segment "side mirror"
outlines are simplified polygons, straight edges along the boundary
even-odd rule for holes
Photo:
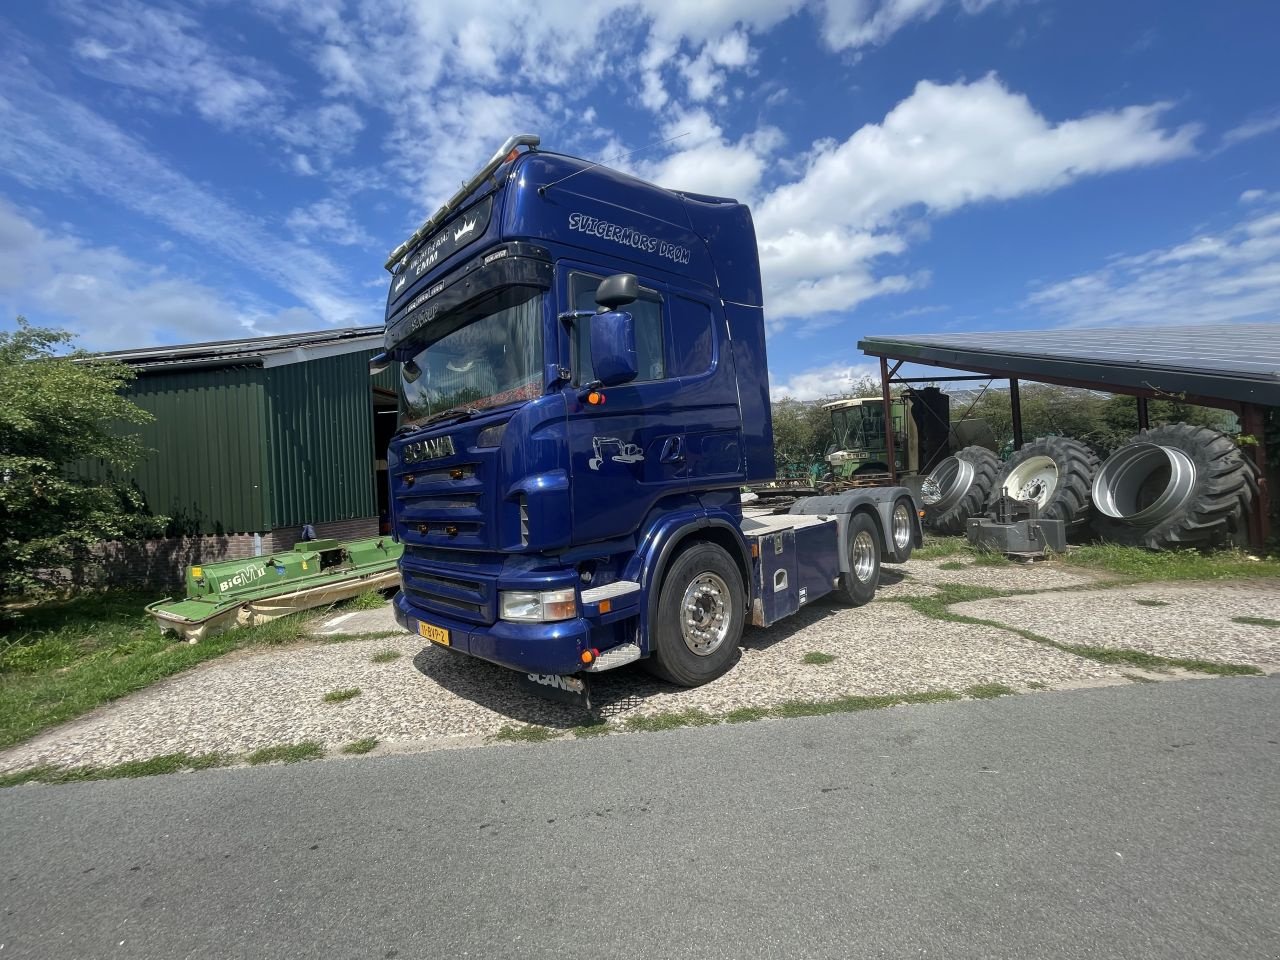
[[[371,376],[375,376],[384,372],[390,365],[393,359],[391,355],[387,352],[380,352],[369,359],[369,372]]]
[[[405,381],[411,383],[416,381],[421,376],[422,372],[421,368],[411,359],[403,363],[401,370],[402,376]]]
[[[639,286],[637,276],[630,274],[616,274],[603,279],[598,286],[595,298],[596,304],[608,310],[616,310],[620,307],[634,302],[639,297]]]
[[[603,386],[615,386],[634,380],[638,374],[638,361],[633,317],[628,313],[610,311],[597,314],[590,319],[590,354],[595,377]]]

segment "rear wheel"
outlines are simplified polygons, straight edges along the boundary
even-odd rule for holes
[[[896,501],[891,517],[891,532],[894,555],[889,561],[903,563],[908,561],[913,550],[915,535],[914,506],[910,500],[904,498]]]
[[[848,572],[842,574],[836,596],[844,602],[853,606],[865,605],[874,598],[879,578],[881,559],[881,548],[880,533],[875,520],[864,511],[850,515],[848,527]]]
[[[659,594],[657,616],[651,632],[655,648],[647,665],[650,672],[677,685],[688,687],[699,686],[717,678],[727,671],[734,661],[744,625],[744,588],[738,567],[723,549],[711,543],[699,543],[680,554],[669,568]]]

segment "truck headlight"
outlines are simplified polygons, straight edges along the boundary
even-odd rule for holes
[[[500,596],[500,616],[502,620],[525,622],[544,622],[565,620],[576,617],[577,611],[575,591],[572,587],[549,591],[501,591]]]

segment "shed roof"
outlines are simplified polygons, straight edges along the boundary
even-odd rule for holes
[[[259,366],[267,368],[349,353],[381,348],[384,328],[379,325],[241,339],[116,351],[100,354],[101,358],[118,360],[144,371],[185,367]]]
[[[1214,325],[1105,327],[909,336],[870,336],[857,344],[865,354],[1005,377],[1043,381],[1122,392],[1183,395],[1195,399],[1280,406],[1280,322]]]

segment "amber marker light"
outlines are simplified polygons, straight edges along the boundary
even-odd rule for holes
[[[590,405],[601,405],[605,404],[605,396],[603,392],[595,391],[590,391],[587,396],[587,403]]]
[[[591,664],[595,658],[594,650],[584,650],[581,654],[581,662],[585,665]]]
[[[450,473],[451,479],[458,480],[463,479],[464,475],[464,471],[460,468],[454,468]]]

